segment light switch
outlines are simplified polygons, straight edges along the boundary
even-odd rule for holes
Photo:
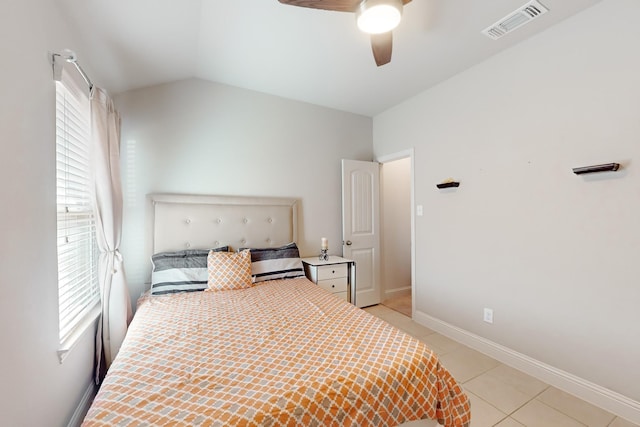
[[[417,205],[416,214],[418,216],[423,216],[423,206],[421,205]]]

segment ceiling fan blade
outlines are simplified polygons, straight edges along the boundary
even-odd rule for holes
[[[392,54],[392,43],[393,45],[392,33],[390,30],[389,32],[378,34],[371,34],[371,44],[373,53],[377,66],[381,66],[386,64],[390,62]]]
[[[294,6],[332,11],[351,12],[356,12],[359,6],[368,0],[277,0],[282,4]],[[392,54],[392,48],[393,42],[392,33],[390,32],[379,34],[371,34],[371,43],[373,53],[377,66],[381,66],[390,62]],[[413,0],[402,0],[404,6]]]
[[[361,2],[361,0],[279,0],[280,3],[295,6],[318,9],[334,11],[351,12],[355,12],[358,6]]]

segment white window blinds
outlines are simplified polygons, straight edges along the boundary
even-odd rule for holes
[[[59,336],[61,344],[67,340],[78,325],[91,311],[99,301],[99,288],[97,276],[98,251],[95,234],[95,224],[92,206],[92,195],[89,145],[91,132],[90,102],[87,96],[64,71],[61,80],[56,82],[56,160],[57,182],[57,229],[59,312]]]

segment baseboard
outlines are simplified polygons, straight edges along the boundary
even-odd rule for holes
[[[640,402],[634,400],[621,394],[562,370],[549,365],[465,330],[433,317],[416,309],[413,320],[439,333],[491,357],[505,364],[522,371],[553,386],[612,413],[633,423],[640,424]]]
[[[411,293],[411,287],[409,284],[409,286],[387,290],[384,291],[384,296],[383,300],[406,295]]]
[[[97,392],[95,383],[91,381],[74,412],[69,422],[68,421],[67,427],[80,427],[88,410],[92,403],[96,393]]]

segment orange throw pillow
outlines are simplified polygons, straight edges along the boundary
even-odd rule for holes
[[[208,268],[208,284],[209,290],[215,291],[230,290],[248,288],[252,286],[251,269],[251,259],[250,250],[245,250],[236,253],[232,252],[219,252],[209,251],[207,262]]]

